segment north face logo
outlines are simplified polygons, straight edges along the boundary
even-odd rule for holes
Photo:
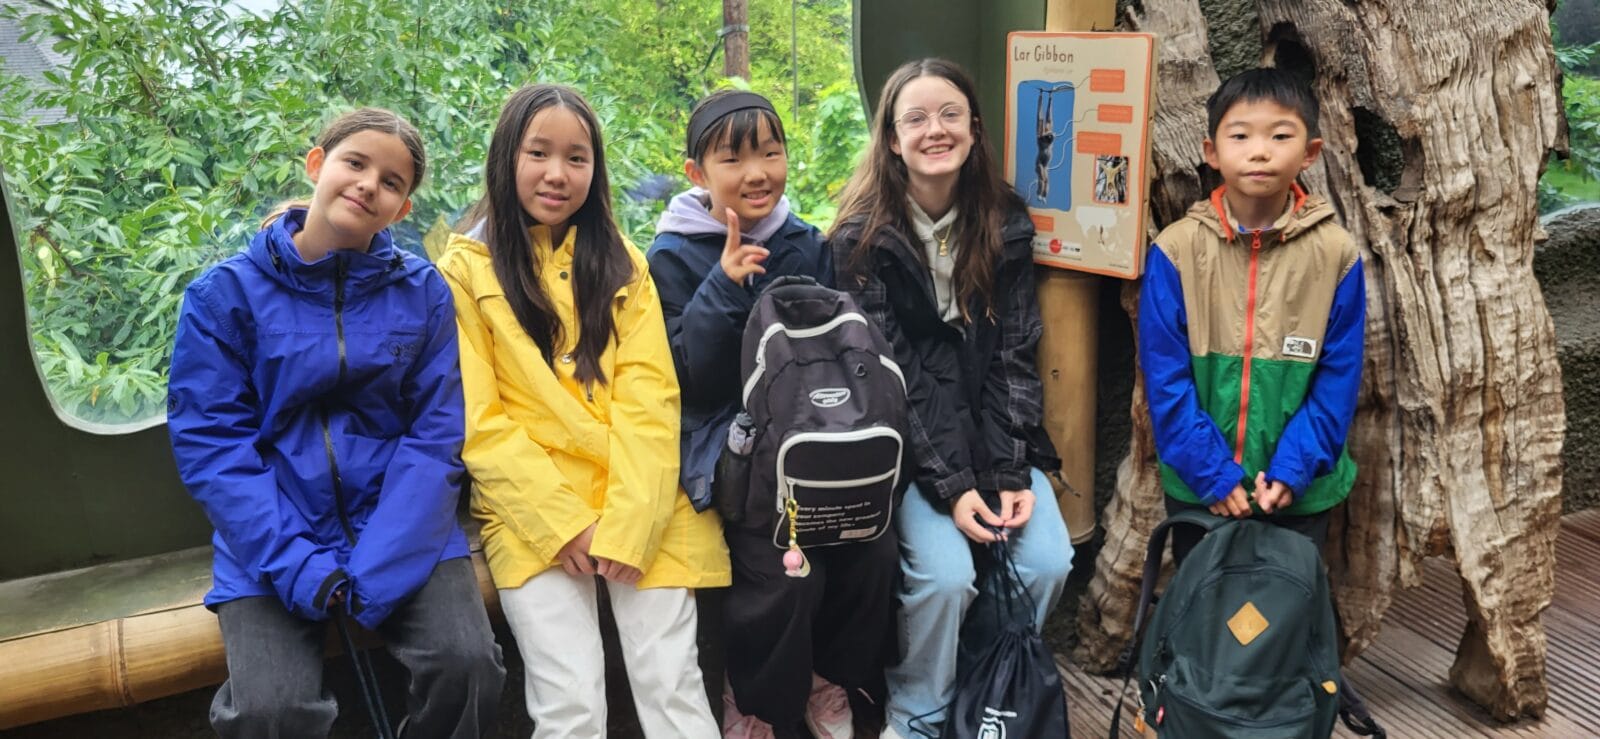
[[[385,349],[395,360],[408,360],[414,358],[419,354],[420,346],[420,342],[414,341],[406,341],[398,339],[389,339],[385,344]]]
[[[1287,336],[1284,340],[1282,352],[1285,356],[1309,359],[1315,359],[1317,352],[1317,341],[1313,339],[1293,336]]]
[[[850,388],[825,388],[813,391],[809,396],[812,404],[820,408],[831,408],[844,404],[850,397],[851,393]]]

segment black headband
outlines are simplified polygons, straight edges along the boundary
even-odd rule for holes
[[[738,111],[752,109],[763,110],[777,118],[776,111],[768,100],[759,94],[749,92],[739,91],[718,98],[698,108],[691,116],[688,126],[688,132],[686,154],[689,158],[695,158],[697,153],[697,145],[711,127],[723,118]]]

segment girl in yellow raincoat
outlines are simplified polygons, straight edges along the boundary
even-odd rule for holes
[[[727,550],[714,512],[696,513],[678,485],[680,395],[656,291],[641,255],[623,239],[612,217],[601,133],[592,109],[575,90],[557,85],[531,85],[514,92],[503,109],[488,150],[485,197],[467,220],[468,236],[454,235],[439,264],[456,297],[467,426],[463,458],[474,482],[472,504],[501,604],[527,667],[526,705],[539,737],[603,737],[606,723],[604,668],[597,610],[596,574],[606,578],[638,714],[647,735],[667,737],[717,737],[697,662],[694,588],[726,586],[731,578]]]

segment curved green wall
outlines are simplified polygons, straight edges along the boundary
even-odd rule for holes
[[[953,0],[862,0],[855,3],[853,30],[857,79],[869,111],[875,106],[883,83],[893,69],[908,60],[928,56],[940,56],[963,65],[974,77],[982,98],[980,104],[985,116],[997,120],[988,130],[995,132],[1003,131],[1006,35],[1013,30],[1043,30],[1045,21],[1045,0],[995,0],[988,2]],[[997,147],[1003,142],[991,137],[992,144]]]
[[[21,270],[7,192],[0,179],[0,410],[0,546],[0,581],[207,544],[210,526],[181,486],[172,458],[164,425],[137,430],[69,424],[54,408],[43,384],[30,344]]]

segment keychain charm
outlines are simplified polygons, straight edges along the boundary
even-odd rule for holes
[[[796,578],[802,578],[810,575],[810,565],[797,542],[797,525],[798,505],[794,498],[790,497],[785,502],[785,508],[789,521],[789,547],[783,556],[783,561],[786,576]]]

